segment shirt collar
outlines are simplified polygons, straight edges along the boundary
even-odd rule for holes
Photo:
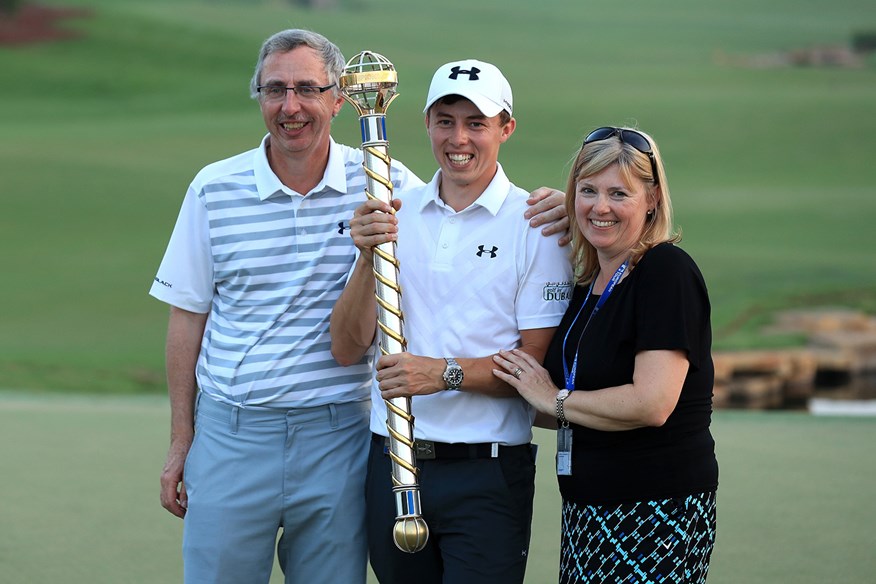
[[[480,196],[470,206],[479,206],[484,208],[494,216],[498,213],[508,194],[511,184],[500,163],[497,162],[497,170],[492,180]],[[431,202],[439,207],[450,208],[440,199],[438,185],[439,187],[441,176],[440,168],[427,186],[427,191],[419,203],[421,212]]]
[[[265,200],[280,193],[289,196],[302,196],[282,183],[270,167],[267,154],[267,146],[271,134],[266,134],[255,153],[254,170],[256,186],[260,200]],[[329,189],[340,192],[346,192],[347,186],[344,157],[334,140],[330,137],[330,145],[328,162],[321,180],[310,192],[304,194],[318,193]]]

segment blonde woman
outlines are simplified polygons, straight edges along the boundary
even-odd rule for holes
[[[714,371],[711,355],[710,305],[704,279],[691,257],[674,244],[680,239],[674,231],[669,191],[660,153],[651,137],[636,129],[605,127],[592,131],[585,139],[569,176],[566,204],[570,217],[576,217],[572,229],[572,255],[577,283],[570,306],[553,339],[542,367],[536,359],[519,351],[502,352],[495,359],[494,375],[509,383],[539,411],[541,423],[558,431],[557,473],[563,501],[560,583],[628,582],[704,583],[715,538],[715,495],[719,476],[710,427]]]

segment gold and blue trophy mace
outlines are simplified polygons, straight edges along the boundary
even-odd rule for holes
[[[391,161],[386,138],[385,111],[397,95],[397,73],[392,64],[384,56],[368,51],[363,51],[348,61],[339,83],[342,95],[358,112],[362,134],[367,197],[381,201],[391,206],[393,188],[390,178]],[[411,413],[411,399],[406,397],[386,400],[393,488],[396,504],[396,520],[393,531],[394,544],[404,552],[413,553],[423,549],[428,539],[428,527],[422,516],[414,444],[414,419]],[[375,292],[378,308],[378,344],[382,354],[394,354],[406,351],[398,274],[398,262],[395,256],[395,242],[386,242],[375,247],[373,269],[376,280]]]

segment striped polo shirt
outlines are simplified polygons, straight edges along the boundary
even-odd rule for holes
[[[331,142],[328,165],[320,183],[304,197],[282,184],[269,166],[266,153],[267,135],[260,147],[205,167],[190,184],[166,251],[149,293],[157,299],[191,312],[210,313],[195,374],[200,390],[220,401],[244,406],[283,407],[306,407],[368,399],[373,354],[369,352],[356,366],[340,367],[330,354],[329,323],[331,311],[345,284],[357,253],[348,229],[355,208],[365,200],[365,180],[362,151]],[[391,178],[396,190],[423,184],[405,165],[393,160]]]

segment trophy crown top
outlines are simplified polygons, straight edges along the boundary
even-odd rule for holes
[[[380,54],[369,50],[365,50],[356,55],[347,62],[345,66],[345,74],[352,74],[365,72],[384,71],[396,71],[393,65],[387,58]]]
[[[347,62],[339,82],[342,96],[358,110],[360,116],[366,113],[385,113],[386,109],[390,103],[397,95],[396,88],[398,84],[397,73],[392,63],[384,56],[374,52],[366,50],[356,55]]]

